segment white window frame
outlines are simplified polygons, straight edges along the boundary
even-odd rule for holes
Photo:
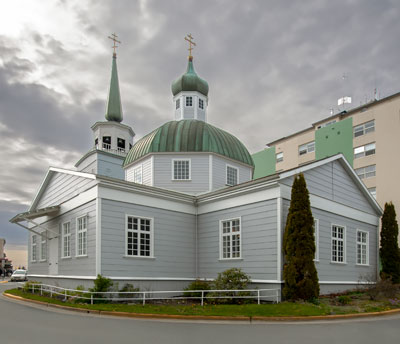
[[[376,165],[374,164],[375,165],[370,165],[363,167],[355,169],[356,174],[357,174],[360,179],[364,179],[374,177],[376,176]],[[374,167],[373,171],[366,172],[366,169],[372,167]]]
[[[242,253],[243,249],[242,242],[242,222],[241,217],[234,217],[236,218],[224,219],[219,221],[220,232],[219,239],[220,243],[219,244],[220,252],[219,256],[220,256],[219,260],[238,260],[242,259]],[[238,220],[239,222],[239,231],[237,232],[231,232],[228,234],[224,234],[223,231],[223,223],[228,222],[230,222],[232,228],[232,222]],[[235,235],[239,235],[239,257],[232,257],[232,237]],[[230,256],[228,257],[224,257],[223,248],[223,237],[230,237]]]
[[[87,257],[88,231],[88,216],[86,215],[82,215],[84,216],[77,217],[76,222],[76,253],[75,257]],[[82,252],[83,253],[79,254],[80,249],[79,244],[79,234],[81,233],[85,233],[85,240],[83,243],[82,248]],[[79,220],[83,219],[85,218],[86,227],[81,230],[79,228]]]
[[[239,169],[236,167],[232,165],[226,164],[226,185],[231,186],[238,185],[239,183]],[[232,184],[228,183],[228,169],[230,168],[236,170],[236,184]]]
[[[346,226],[335,224],[331,224],[331,263],[338,264],[346,264]],[[336,260],[333,260],[333,242],[334,240],[343,242],[343,261],[339,261],[338,259],[339,255],[338,245],[336,245],[337,249],[336,256]],[[337,237],[333,237],[333,227],[340,228],[344,229],[343,230],[343,238],[341,239]]]
[[[374,120],[372,120],[356,126],[353,129],[353,137],[357,137],[362,136],[375,131],[375,125]],[[367,124],[369,126],[366,128]],[[369,124],[373,123],[372,124],[372,125]],[[357,132],[357,136],[356,134]]]
[[[299,146],[298,148],[298,152],[299,156],[307,154],[315,151],[315,141],[311,141],[311,142],[306,143]]]
[[[36,262],[37,260],[37,235],[35,234],[31,236],[31,262]]]
[[[132,172],[133,178],[133,182],[140,184],[143,184],[143,168],[141,163],[140,165],[134,168]],[[137,181],[137,176],[140,176],[140,181]]]
[[[39,237],[41,238],[40,245],[40,262],[46,261],[47,257],[47,241],[45,237],[41,236]]]
[[[194,100],[193,98],[195,97],[191,96],[185,96],[185,107],[193,107]],[[190,100],[190,105],[188,105],[188,104]]]
[[[354,159],[358,159],[359,158],[376,154],[376,146],[375,142],[354,148]]]
[[[276,163],[278,163],[284,161],[284,153],[282,152],[278,152],[280,153],[276,153]]]
[[[319,219],[314,219],[314,230],[315,248],[315,252],[314,261],[318,262],[319,260]]]
[[[125,257],[150,259],[154,259],[154,218],[150,217],[145,217],[136,215],[126,214],[125,219]],[[138,230],[128,229],[128,220],[130,217],[135,218],[139,220],[149,220],[150,222],[150,231],[144,231],[140,230],[140,228]],[[128,254],[128,233],[130,232],[134,232],[138,233],[138,255]],[[143,233],[150,234],[150,254],[149,256],[143,255],[141,255],[140,246],[140,234]],[[140,227],[140,223],[139,226]]]
[[[61,258],[71,258],[71,222],[69,221],[62,223],[61,227],[62,235],[62,247]],[[69,255],[65,255],[65,246],[67,242],[68,244],[68,251]],[[65,234],[64,228],[65,230],[65,225],[68,225],[69,233],[67,234]]]
[[[356,265],[369,266],[369,232],[364,230],[357,229],[356,234]],[[359,252],[359,245],[364,246],[365,246],[366,254],[365,259],[366,257],[366,262],[364,263],[362,263],[362,256],[361,257],[361,262],[360,264],[358,260]],[[361,233],[366,234],[366,241],[364,244],[363,242],[358,240],[358,233]],[[362,252],[361,250],[361,252],[362,255]],[[361,248],[362,251],[362,247]]]
[[[177,181],[186,181],[191,180],[191,159],[172,159],[172,180]],[[175,162],[184,162],[182,161],[188,162],[189,172],[189,178],[187,179],[175,179]]]

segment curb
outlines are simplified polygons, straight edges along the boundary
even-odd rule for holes
[[[22,297],[10,294],[4,292],[3,295],[9,298],[32,303],[55,308],[73,311],[80,313],[103,315],[119,317],[132,318],[163,319],[186,320],[205,320],[228,321],[248,321],[250,322],[255,321],[266,322],[271,321],[275,322],[288,321],[302,321],[325,320],[333,320],[359,318],[390,315],[400,313],[400,309],[395,309],[379,312],[361,313],[337,315],[313,316],[284,316],[278,317],[250,316],[207,316],[185,315],[149,314],[151,313],[135,313],[111,311],[105,311],[85,309],[66,306],[44,302],[36,300],[26,299]]]
[[[0,281],[0,284],[8,283],[8,281]]]

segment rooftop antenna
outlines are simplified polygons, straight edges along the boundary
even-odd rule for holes
[[[352,98],[349,96],[343,96],[343,97],[338,99],[338,106],[340,110],[340,106],[343,105],[343,110],[341,111],[345,112],[346,110],[346,105],[344,104],[351,104],[352,102]],[[346,74],[344,73],[343,72],[342,78],[345,84],[346,79],[348,78]]]

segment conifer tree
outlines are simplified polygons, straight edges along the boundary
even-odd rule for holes
[[[395,206],[391,203],[385,203],[383,217],[382,215],[381,243],[380,254],[382,266],[382,277],[391,277],[393,283],[400,283],[400,253],[398,243],[398,224],[396,218]]]
[[[283,249],[286,261],[283,272],[285,283],[283,290],[283,294],[284,298],[292,300],[300,299],[309,300],[319,297],[319,283],[314,261],[315,252],[314,229],[314,221],[311,210],[308,192],[305,179],[302,173],[295,177],[291,194],[291,201],[286,223],[283,241]]]

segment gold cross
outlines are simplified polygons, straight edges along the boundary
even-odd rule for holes
[[[114,44],[112,47],[114,49],[113,51],[113,55],[116,56],[116,49],[118,46],[117,47],[116,43],[120,43],[121,45],[121,42],[117,40],[117,36],[118,37],[114,32],[113,34],[110,34],[112,35],[107,37],[112,40]]]
[[[192,58],[192,49],[193,51],[192,45],[195,46],[197,45],[191,40],[193,40],[193,36],[192,38],[191,34],[188,34],[184,39],[189,42],[189,58]]]

